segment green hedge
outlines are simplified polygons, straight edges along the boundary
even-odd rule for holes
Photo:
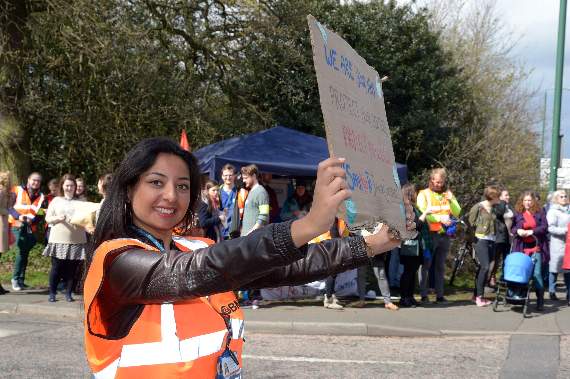
[[[45,245],[37,243],[30,252],[28,264],[26,272],[26,284],[32,287],[39,287],[43,288],[48,286],[48,277],[51,264],[49,258],[41,255]],[[0,256],[0,282],[5,283],[9,283],[12,276],[12,271],[15,258],[15,248],[13,247],[8,251]]]

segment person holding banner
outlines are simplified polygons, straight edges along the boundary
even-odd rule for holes
[[[446,228],[452,224],[451,217],[459,217],[461,212],[461,208],[455,197],[446,185],[447,175],[445,168],[436,168],[431,171],[428,188],[420,191],[417,197],[417,207],[423,214],[428,208],[432,211],[427,217],[428,226],[432,242],[433,254],[432,259],[429,264],[435,264],[435,280],[436,302],[440,303],[447,302],[444,296],[444,287],[445,265],[446,259],[449,251],[450,243],[449,237],[446,233]],[[422,301],[427,301],[427,288],[421,287]]]
[[[84,294],[86,355],[95,377],[187,377],[214,378],[226,365],[234,378],[241,376],[243,332],[243,315],[233,291],[242,288],[263,288],[306,283],[367,264],[370,258],[398,246],[397,234],[385,225],[380,225],[374,233],[366,237],[354,236],[333,239],[309,245],[309,241],[331,229],[340,205],[352,195],[345,182],[344,158],[329,158],[319,164],[312,208],[304,219],[272,224],[253,231],[244,237],[211,245],[212,241],[190,237],[173,239],[172,229],[190,224],[200,193],[200,173],[196,158],[173,141],[165,138],[150,138],[142,141],[132,148],[118,167],[105,202],[102,206],[94,237],[94,251],[88,257]],[[410,220],[409,229],[415,227]]]

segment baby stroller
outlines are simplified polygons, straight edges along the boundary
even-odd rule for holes
[[[522,312],[524,318],[528,317],[528,307],[530,299],[530,294],[533,283],[532,277],[536,261],[524,253],[511,251],[507,256],[505,260],[503,277],[497,282],[497,287],[496,297],[493,303],[493,310],[499,313],[499,304],[505,306],[508,304],[518,306],[523,306]]]

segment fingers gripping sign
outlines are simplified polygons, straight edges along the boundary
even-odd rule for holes
[[[351,193],[346,182],[346,172],[342,166],[345,162],[345,158],[338,158],[332,157],[320,163],[318,167],[314,198],[313,199],[313,205],[308,215],[318,227],[320,232],[324,233],[329,230],[333,223],[338,212],[339,207],[344,201],[350,197]]]
[[[342,164],[346,163],[344,158],[338,158],[332,157],[319,163],[318,167],[312,207],[307,216],[294,222],[291,227],[293,240],[296,246],[300,246],[307,242],[313,238],[328,231],[333,224],[339,208],[341,204],[352,195],[345,180],[346,174]]]

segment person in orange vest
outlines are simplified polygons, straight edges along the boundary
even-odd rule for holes
[[[260,288],[307,283],[368,263],[369,258],[398,246],[400,242],[386,225],[370,237],[354,236],[307,245],[310,240],[328,230],[333,223],[340,204],[350,196],[342,166],[344,158],[331,158],[319,164],[313,208],[305,218],[291,222],[270,224],[241,238],[213,244],[209,241],[193,237],[173,239],[172,231],[175,226],[192,222],[194,208],[200,194],[200,174],[196,158],[169,138],[152,138],[141,141],[129,151],[115,172],[113,181],[101,209],[94,237],[94,252],[88,255],[88,269],[84,287],[85,331],[86,356],[95,378],[241,378],[243,334],[243,314],[232,291],[241,288]]]
[[[38,172],[34,172],[28,177],[26,186],[22,185],[13,187],[12,192],[15,199],[15,203],[9,211],[9,222],[16,241],[16,255],[11,283],[14,291],[19,291],[28,287],[25,283],[25,274],[27,266],[29,253],[36,243],[36,238],[33,233],[34,233],[41,218],[38,214],[44,202],[44,196],[40,191],[42,177]]]
[[[444,296],[444,287],[445,265],[446,259],[449,251],[450,243],[449,237],[446,233],[446,227],[451,225],[451,216],[458,218],[462,210],[455,197],[446,185],[447,175],[446,170],[442,168],[436,168],[431,171],[428,189],[427,188],[419,192],[417,198],[417,207],[422,214],[429,210],[427,217],[428,226],[432,242],[433,254],[429,265],[433,264],[435,269],[434,279],[436,294],[436,302],[441,303],[447,302]],[[421,292],[422,302],[428,301],[427,292],[427,280],[422,280]],[[423,267],[422,271],[427,272],[425,269],[429,270],[429,267]]]

